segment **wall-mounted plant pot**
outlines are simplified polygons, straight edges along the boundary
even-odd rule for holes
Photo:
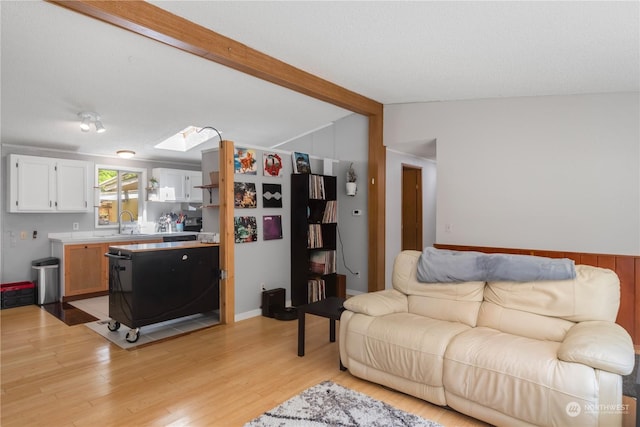
[[[346,185],[346,194],[350,196],[355,196],[357,191],[357,184],[354,182],[347,182]]]

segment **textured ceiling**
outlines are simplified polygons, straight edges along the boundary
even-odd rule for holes
[[[290,64],[384,104],[503,97],[630,91],[639,91],[640,59],[640,5],[636,2],[324,2],[159,1],[154,4]],[[198,149],[188,153],[160,152],[153,145],[188,125],[218,127],[225,137],[240,144],[272,146],[342,118],[351,112],[287,90],[49,3],[1,1],[2,144],[57,148],[75,152],[111,155],[120,148],[135,149],[139,158],[197,162],[201,154]],[[101,134],[78,132],[77,113],[86,110],[98,111],[108,132]]]

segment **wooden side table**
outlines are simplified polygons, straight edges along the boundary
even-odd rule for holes
[[[302,357],[305,353],[305,314],[311,314],[328,318],[330,321],[329,328],[330,342],[335,342],[335,321],[340,319],[340,316],[344,310],[343,305],[345,298],[339,297],[328,297],[328,298],[308,304],[299,306],[297,307],[298,317],[298,356]],[[339,365],[342,369],[342,364]]]

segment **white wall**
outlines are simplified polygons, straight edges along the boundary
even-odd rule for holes
[[[264,150],[253,147],[260,162],[264,152],[275,151],[281,155],[284,165],[283,178],[264,177],[260,167],[257,175],[234,174],[234,182],[255,182],[258,194],[258,207],[254,209],[234,209],[234,216],[255,216],[258,222],[258,242],[235,244],[235,319],[239,320],[260,314],[261,297],[260,284],[264,283],[267,289],[285,287],[288,303],[291,298],[290,270],[291,266],[290,249],[290,207],[291,203],[290,178],[292,167],[290,152],[298,151],[310,154],[312,173],[323,173],[323,158],[335,159],[332,175],[337,175],[338,197],[338,221],[343,247],[338,243],[338,273],[347,275],[348,293],[367,292],[367,205],[366,182],[368,142],[368,122],[365,117],[353,114],[329,126],[289,142],[272,150]],[[262,234],[262,215],[282,215],[283,239],[264,241]],[[283,208],[264,208],[262,202],[262,182],[282,184]],[[362,184],[354,198],[345,195],[346,171],[352,161]],[[203,213],[204,231],[217,231],[219,219],[216,209],[206,209]],[[204,173],[218,169],[218,152],[213,150],[203,153],[202,168]],[[351,213],[355,209],[361,210],[363,215],[354,217]],[[355,272],[359,270],[360,276],[352,275],[347,268]],[[235,147],[243,147],[242,142],[234,141]],[[342,262],[343,253],[347,267]]]
[[[640,253],[640,101],[637,93],[625,93],[517,98],[393,105],[385,107],[385,141],[402,142],[438,138],[437,226],[436,239],[438,243],[636,255]],[[451,232],[444,232],[447,224],[451,226]]]
[[[401,250],[402,244],[402,231],[401,227],[402,221],[402,168],[404,164],[422,168],[423,207],[423,233],[422,238],[424,246],[432,246],[436,241],[436,167],[435,161],[421,158],[395,151],[387,148],[386,159],[386,205],[385,228],[386,235],[385,260],[385,288],[391,288],[391,279],[394,259]]]

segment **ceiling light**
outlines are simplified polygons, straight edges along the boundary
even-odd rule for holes
[[[93,112],[81,112],[77,114],[81,120],[80,129],[84,132],[88,132],[90,129],[90,124],[94,123],[97,133],[102,133],[106,131],[101,121],[100,117],[97,113]]]
[[[86,132],[88,132],[90,128],[90,119],[87,117],[86,117],[82,119],[80,126],[81,131]]]
[[[135,153],[134,151],[130,150],[118,150],[116,153],[119,157],[127,159],[134,157]]]
[[[104,133],[106,130],[102,124],[103,123],[99,120],[98,119],[95,123],[96,132],[99,133]]]

